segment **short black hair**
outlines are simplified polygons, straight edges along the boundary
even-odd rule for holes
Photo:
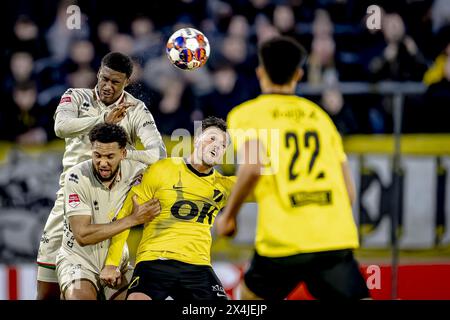
[[[210,116],[203,120],[202,121],[202,131],[205,131],[207,128],[215,126],[216,127],[225,132],[227,131],[227,125],[225,121],[223,119],[212,116]]]
[[[101,62],[101,66],[105,66],[115,71],[120,72],[126,74],[127,78],[131,78],[130,77],[133,71],[133,65],[132,61],[130,57],[119,52],[110,52],[104,56]]]
[[[92,145],[96,141],[103,143],[108,143],[117,142],[120,148],[124,148],[127,144],[128,138],[126,131],[120,126],[115,124],[101,123],[94,126],[89,133],[89,138]]]
[[[284,36],[278,36],[263,43],[259,49],[259,58],[261,63],[268,75],[271,81],[275,84],[282,85],[288,83],[292,78],[297,68],[302,67],[306,60],[307,54],[306,50],[297,41],[292,38]]]

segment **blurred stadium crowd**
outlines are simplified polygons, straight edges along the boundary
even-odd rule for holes
[[[60,1],[54,0],[4,2],[4,12],[8,12],[0,23],[4,34],[0,76],[1,80],[0,139],[20,144],[41,144],[55,138],[52,117],[61,96],[68,87],[94,87],[101,57],[109,51],[119,51],[133,57],[136,66],[131,83],[127,90],[147,104],[154,116],[160,131],[169,135],[177,128],[193,129],[193,121],[211,115],[223,117],[236,105],[260,94],[254,71],[257,64],[256,48],[260,42],[276,34],[290,35],[299,40],[311,53],[305,67],[305,77],[300,84],[325,85],[326,89],[317,96],[310,97],[320,104],[332,117],[342,134],[369,133],[392,133],[392,98],[378,94],[344,95],[339,89],[338,82],[412,81],[424,83],[427,87],[426,93],[405,97],[403,132],[449,132],[450,100],[450,0],[405,0],[393,1],[339,0],[230,0],[169,0],[112,2],[108,1]],[[192,26],[204,32],[211,44],[211,56],[206,67],[193,72],[181,71],[170,64],[165,52],[166,39],[176,30],[185,26]],[[383,10],[381,31],[371,31],[366,28],[366,9],[370,4],[378,4]],[[66,25],[67,7],[72,4],[80,5],[82,14],[81,29],[69,30]]]

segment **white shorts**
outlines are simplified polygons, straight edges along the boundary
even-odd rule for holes
[[[87,280],[92,283],[96,290],[97,291],[98,299],[102,300],[104,299],[108,300],[115,297],[119,293],[123,291],[128,285],[131,280],[133,272],[133,268],[128,263],[124,263],[121,268],[122,276],[122,281],[120,287],[116,288],[110,288],[104,285],[100,278],[99,272],[94,270],[90,267],[88,265],[85,260],[75,255],[69,257],[60,255],[58,255],[57,260],[56,272],[59,282],[60,289],[63,295],[68,287],[77,280]]]
[[[42,234],[37,259],[38,269],[37,280],[45,282],[58,282],[57,276],[55,271],[56,265],[56,256],[60,247],[61,247],[63,234],[64,206],[64,197],[63,190],[61,189],[57,192],[57,197],[54,206],[49,215]]]

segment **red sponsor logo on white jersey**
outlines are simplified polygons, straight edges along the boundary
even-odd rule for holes
[[[68,199],[68,203],[70,207],[74,208],[80,204],[80,202],[78,194],[70,194]]]
[[[61,98],[60,103],[60,104],[68,102],[71,102],[71,97],[69,96],[65,96]]]

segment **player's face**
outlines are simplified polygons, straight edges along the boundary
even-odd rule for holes
[[[92,147],[92,157],[94,168],[98,178],[102,181],[106,182],[112,180],[115,176],[118,170],[119,166],[121,160],[125,158],[126,153],[125,148],[120,148],[118,142],[107,143],[103,143],[95,141]]]
[[[196,149],[197,154],[201,160],[203,164],[211,167],[219,163],[223,156],[226,150],[228,143],[227,137],[227,133],[216,127],[209,127],[197,138]]]
[[[104,104],[108,105],[113,103],[119,98],[129,81],[125,73],[118,72],[111,69],[105,66],[102,66],[99,71],[97,76],[98,80],[97,86],[100,99]]]

